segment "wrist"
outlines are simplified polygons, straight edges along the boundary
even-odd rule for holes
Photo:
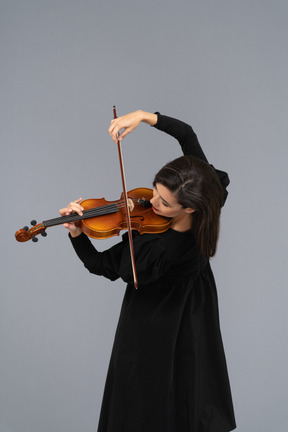
[[[80,236],[78,235],[82,234],[82,230],[79,228],[75,228],[77,229],[70,229],[69,232],[71,236],[72,237],[74,238]]]
[[[157,114],[152,113],[141,110],[139,110],[139,114],[142,122],[150,125],[153,126],[157,123],[158,119],[158,118]]]

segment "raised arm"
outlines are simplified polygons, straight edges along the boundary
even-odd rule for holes
[[[157,113],[158,117],[157,123],[153,126],[162,131],[172,136],[177,139],[182,148],[184,155],[191,155],[203,160],[203,161],[208,162],[206,157],[201,147],[197,137],[191,126],[179,120],[166,116]],[[224,205],[228,194],[227,187],[229,185],[230,181],[227,173],[216,168],[212,165],[219,179],[223,189],[223,198],[224,196],[223,205]]]
[[[159,113],[150,113],[142,110],[138,110],[112,120],[109,128],[109,132],[114,142],[117,142],[117,139],[121,140],[131,132],[137,128],[141,122],[145,123],[158,129],[172,136],[177,139],[182,148],[183,153],[186,155],[193,155],[207,162],[206,157],[200,145],[196,135],[191,126],[179,120],[166,116],[162,115]]]
[[[206,157],[200,145],[197,137],[191,126],[177,119],[163,115],[157,112],[157,122],[154,127],[172,136],[177,139],[182,148],[184,155],[191,155],[208,162]]]
[[[177,119],[156,113],[151,113],[140,110],[138,110],[113,120],[112,120],[109,128],[109,132],[113,140],[117,143],[117,139],[121,140],[131,132],[136,129],[141,122],[145,123],[158,129],[174,137],[179,143],[185,156],[189,155],[197,157],[203,161],[208,162],[206,157],[199,143],[197,136],[190,125]],[[224,194],[224,203],[228,193],[226,189],[229,184],[229,178],[226,172],[214,168],[222,185]]]

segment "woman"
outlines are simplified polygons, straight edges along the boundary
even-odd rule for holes
[[[71,242],[78,256],[90,272],[114,280],[121,277],[127,285],[117,329],[107,377],[99,423],[98,432],[226,432],[235,429],[235,423],[229,383],[219,324],[216,287],[208,259],[215,254],[219,228],[220,210],[227,196],[226,188],[229,183],[227,174],[210,166],[191,127],[183,122],[157,113],[151,114],[140,110],[112,120],[109,132],[114,141],[121,140],[143,122],[169,134],[177,139],[185,155],[165,165],[155,176],[152,203],[155,214],[172,218],[170,229],[160,234],[139,234],[133,231],[133,240],[139,289],[134,288],[127,234],[123,235],[122,242],[101,253],[96,250],[86,235],[72,223],[63,225],[69,229]],[[83,215],[80,200],[76,200],[60,211],[61,216],[73,212]]]

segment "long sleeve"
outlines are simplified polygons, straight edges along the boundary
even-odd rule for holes
[[[154,127],[174,137],[178,141],[181,146],[184,155],[191,155],[208,162],[206,157],[201,147],[197,137],[191,126],[177,119],[162,115],[159,113],[157,113],[158,117],[158,121]]]
[[[89,238],[83,233],[79,236],[74,238],[69,235],[71,242],[76,253],[79,258],[83,263],[86,269],[91,273],[103,276],[111,280],[116,280],[119,276],[119,264],[121,256],[122,250],[119,243],[109,250],[102,252],[97,251],[93,244],[91,242]]]
[[[77,237],[73,238],[69,235],[70,240],[77,255],[83,263],[85,267],[90,273],[103,276],[113,281],[120,277],[126,282],[133,283],[133,276],[128,236],[126,232],[122,237],[122,241],[113,246],[109,249],[102,252],[97,251],[97,250],[86,235],[83,233]],[[137,273],[139,284],[144,285],[157,280],[163,276],[168,270],[171,264],[171,260],[160,240],[159,234],[145,234],[141,235],[137,232],[133,232],[133,239]]]
[[[208,163],[208,161],[201,147],[197,137],[191,126],[177,119],[163,115],[157,112],[158,120],[154,127],[161,131],[165,132],[175,138],[179,143],[183,151],[184,155],[190,155],[198,158]],[[227,187],[230,182],[229,177],[227,173],[218,169],[211,165],[214,169],[219,179],[223,189],[223,206],[225,202],[228,195]]]

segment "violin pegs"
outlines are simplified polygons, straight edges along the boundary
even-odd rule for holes
[[[33,235],[32,236],[32,241],[34,242],[38,242],[38,238]]]
[[[26,232],[30,230],[29,229],[28,226],[24,226],[23,228]]]
[[[46,231],[42,231],[41,234],[43,237],[46,237],[47,235]]]
[[[32,226],[35,226],[37,224],[36,220],[33,220],[30,222]]]

